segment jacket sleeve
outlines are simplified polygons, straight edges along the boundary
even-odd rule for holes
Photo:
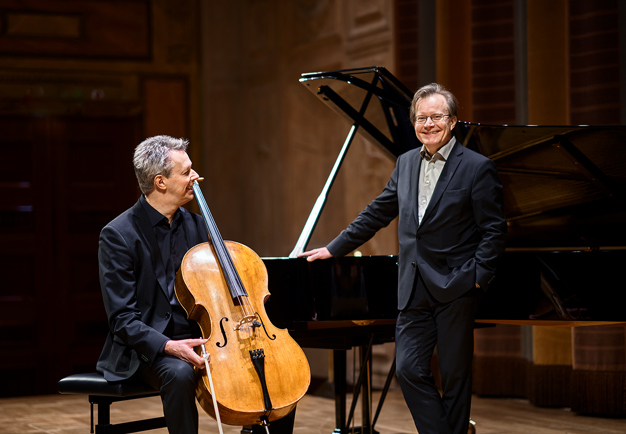
[[[397,164],[390,178],[390,179],[380,195],[375,199],[357,216],[355,220],[332,241],[326,246],[330,253],[336,257],[346,255],[373,237],[377,231],[389,225],[398,215],[398,200],[397,193],[398,167]]]
[[[169,338],[148,325],[143,321],[138,304],[138,267],[136,263],[138,259],[134,257],[126,239],[118,230],[111,226],[107,226],[101,231],[98,254],[100,273],[100,282],[106,311],[111,332],[115,337],[127,346],[135,350],[142,359],[147,362],[152,362],[165,343]]]

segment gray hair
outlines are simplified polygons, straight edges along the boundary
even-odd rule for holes
[[[414,95],[410,110],[410,120],[413,125],[415,125],[416,119],[416,109],[421,100],[435,94],[440,94],[445,98],[449,113],[448,114],[452,116],[457,116],[458,101],[454,95],[444,87],[437,83],[431,83],[420,88]]]
[[[181,151],[186,151],[189,142],[185,139],[179,139],[164,135],[160,135],[146,139],[135,148],[133,162],[135,173],[141,190],[144,194],[148,194],[153,190],[154,184],[154,178],[158,175],[169,177],[173,168],[173,162],[170,156],[170,151],[174,150]]]

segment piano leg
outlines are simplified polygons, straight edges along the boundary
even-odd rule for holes
[[[336,427],[333,433],[340,434],[346,433],[346,381],[346,350],[342,349],[343,350],[333,350],[333,367],[335,403],[335,409]]]
[[[346,350],[334,350],[333,355],[334,382],[336,427],[332,434],[345,434],[349,433],[360,434],[378,434],[371,423],[370,411],[371,389],[371,349],[373,340],[370,340],[370,345],[359,347],[360,357],[360,367],[361,371],[357,382],[354,386],[353,401],[351,407],[350,414],[346,420]],[[362,425],[354,428],[350,427],[359,395],[362,394]]]
[[[361,433],[378,434],[373,428],[371,416],[371,392],[372,394],[371,381],[372,377],[371,368],[372,357],[371,350],[371,343],[368,348],[360,347],[359,350],[361,356],[360,369],[364,371],[364,373],[360,380],[362,380],[360,385],[361,389],[362,427]]]

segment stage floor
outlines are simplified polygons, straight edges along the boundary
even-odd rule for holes
[[[567,409],[548,409],[535,407],[525,400],[473,397],[472,418],[477,424],[477,434],[561,434],[566,433],[621,434],[626,432],[626,419],[616,419],[581,416],[573,413]],[[75,434],[88,434],[90,429],[89,403],[86,396],[48,395],[42,396],[8,398],[0,399],[0,434],[50,433]],[[334,427],[334,401],[327,398],[306,395],[298,405],[294,434],[332,434]],[[375,428],[382,434],[413,434],[417,433],[399,390],[394,390],[389,394]],[[162,416],[160,398],[155,397],[112,404],[111,417],[113,424],[135,419]],[[218,433],[216,422],[200,410],[200,434]],[[224,426],[224,434],[240,434],[241,427]],[[167,429],[158,429],[148,433],[167,434]],[[378,401],[379,393],[374,393],[374,406]]]

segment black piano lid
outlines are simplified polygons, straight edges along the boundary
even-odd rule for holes
[[[409,118],[409,111],[413,93],[383,67],[370,67],[364,68],[301,74],[300,82],[318,97],[323,102],[351,124],[357,124],[361,133],[393,158],[409,150],[420,146]]]
[[[500,126],[473,124],[460,122],[455,129],[456,136],[464,145],[477,151],[495,161],[504,189],[505,211],[509,225],[509,235],[508,248],[547,248],[556,250],[595,249],[626,249],[626,231],[623,227],[626,220],[626,126]]]
[[[458,122],[455,131],[456,138],[464,145],[479,152],[495,161],[504,187],[505,211],[509,225],[508,249],[586,250],[607,249],[626,249],[626,232],[623,227],[626,220],[626,126],[534,126],[488,125]],[[358,125],[358,131],[393,158],[420,145],[408,117],[413,93],[383,67],[362,68],[302,74],[300,81],[321,100],[350,123]]]

